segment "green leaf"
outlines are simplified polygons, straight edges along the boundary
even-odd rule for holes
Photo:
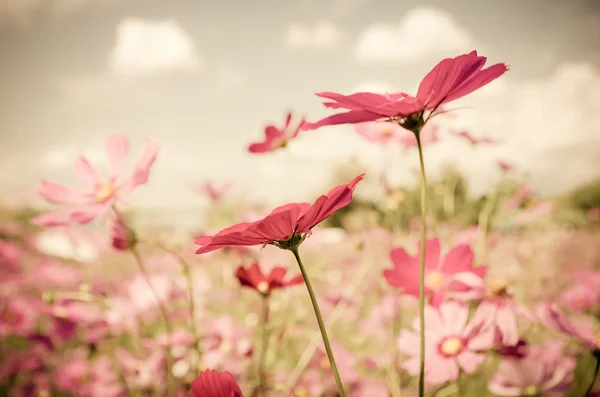
[[[580,356],[577,361],[577,366],[574,373],[574,378],[570,388],[565,397],[583,397],[590,385],[594,380],[595,370],[597,363],[597,358],[590,352],[586,352]]]

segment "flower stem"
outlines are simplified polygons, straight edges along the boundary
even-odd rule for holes
[[[262,298],[262,311],[260,328],[261,330],[261,350],[259,358],[258,366],[259,388],[260,395],[265,396],[268,390],[266,368],[266,360],[268,347],[269,335],[268,331],[269,315],[269,296],[265,294]]]
[[[171,338],[172,334],[172,328],[166,308],[160,298],[150,280],[148,273],[141,255],[135,246],[131,246],[130,250],[135,258],[140,271],[149,287],[157,302],[160,311],[164,321],[167,333]],[[174,380],[171,369],[173,364],[173,361],[169,345],[166,349],[167,361],[167,396],[173,396],[174,386]]]
[[[585,395],[585,397],[589,396],[592,391],[594,386],[596,382],[596,378],[597,378],[600,367],[600,351],[596,351],[595,350],[594,355],[596,359],[596,365],[594,375],[592,379],[591,383]]]
[[[302,274],[310,297],[320,330],[330,365],[334,376],[340,397],[346,397],[342,382],[336,364],[322,316],[314,291],[303,264],[300,258],[297,247],[295,247],[290,249],[294,255]]]
[[[420,359],[419,382],[419,397],[424,397],[425,371],[425,298],[424,294],[425,284],[425,270],[426,236],[426,230],[427,224],[426,220],[427,208],[427,185],[423,152],[420,136],[420,131],[415,131],[417,142],[420,166],[421,184],[421,218],[420,253],[419,270],[420,268],[419,281],[419,308],[420,330]]]

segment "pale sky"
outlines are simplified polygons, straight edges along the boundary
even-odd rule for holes
[[[33,196],[41,178],[75,184],[72,162],[80,151],[101,168],[105,167],[104,138],[115,131],[129,136],[133,156],[148,137],[162,146],[148,185],[138,190],[132,204],[147,207],[183,207],[202,201],[188,186],[207,180],[234,182],[237,194],[275,202],[310,199],[330,186],[333,166],[355,154],[373,178],[382,165],[381,148],[364,141],[351,126],[328,128],[304,133],[283,152],[253,157],[246,150],[248,143],[262,139],[265,123],[283,123],[286,109],[314,120],[330,113],[313,93],[321,91],[348,93],[359,90],[414,92],[422,77],[441,59],[476,49],[491,62],[506,62],[512,69],[492,85],[450,106],[467,108],[456,111],[456,119],[441,124],[444,140],[424,154],[432,174],[449,161],[464,170],[473,184],[474,193],[485,191],[500,177],[494,161],[501,158],[528,170],[534,187],[546,195],[560,192],[600,174],[600,3],[593,0],[506,0],[500,1],[458,0],[448,1],[366,0],[0,0],[0,195],[7,203]],[[473,150],[444,131],[451,125],[502,140],[502,146]],[[390,148],[392,179],[400,184],[412,181],[416,157]]]

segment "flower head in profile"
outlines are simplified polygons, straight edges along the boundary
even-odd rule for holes
[[[301,274],[288,279],[285,278],[287,272],[285,268],[281,267],[274,267],[268,275],[264,274],[256,261],[247,268],[240,266],[236,272],[236,276],[241,285],[247,287],[254,289],[264,295],[269,295],[273,290],[287,287],[303,283],[304,280]]]
[[[193,397],[243,397],[243,393],[232,375],[228,372],[219,372],[212,370],[201,371],[197,378],[191,383]]]
[[[126,200],[136,187],[147,183],[151,168],[157,156],[158,146],[152,141],[147,142],[134,166],[133,172],[127,177],[119,182],[129,153],[128,141],[124,135],[113,134],[109,136],[106,142],[106,150],[109,158],[110,170],[108,178],[102,178],[82,155],[75,161],[75,170],[79,180],[85,189],[79,190],[67,187],[51,182],[43,181],[38,193],[47,201],[54,204],[66,205],[73,208],[62,211],[43,214],[34,218],[33,223],[46,227],[57,226],[64,226],[74,223],[85,224],[106,213],[114,203]]]
[[[523,358],[505,358],[500,362],[497,372],[493,375],[488,384],[489,391],[495,395],[501,397],[528,396],[551,397],[564,396],[568,390],[572,381],[575,362],[574,358],[562,356],[562,349],[558,350],[551,345],[530,347]]]
[[[538,307],[537,313],[542,323],[549,328],[567,335],[582,343],[585,347],[600,353],[600,332],[595,332],[593,325],[593,321],[591,316],[582,316],[581,321],[575,322],[571,321],[564,312],[560,309],[556,303],[544,303]]]
[[[455,274],[466,272],[472,273],[476,276],[483,277],[487,270],[487,266],[473,267],[474,255],[470,247],[465,244],[458,245],[451,249],[442,260],[440,243],[439,239],[428,239],[425,246],[425,295],[431,297],[430,303],[434,306],[439,306],[447,293],[454,291],[456,284],[453,279]],[[395,268],[384,270],[383,274],[389,284],[402,290],[405,295],[419,296],[419,256],[411,256],[402,247],[391,249],[390,256]]]
[[[440,384],[457,380],[461,369],[468,374],[473,373],[479,365],[486,361],[487,357],[482,351],[489,349],[493,341],[493,334],[477,325],[468,322],[469,308],[458,302],[443,302],[438,309],[431,306],[425,307],[425,356],[426,360],[425,373],[427,382],[433,384]],[[399,350],[411,357],[404,361],[403,367],[412,375],[419,374],[419,358],[420,354],[419,331],[419,323],[418,318],[413,324],[413,330],[404,330],[400,335],[398,341]]]
[[[133,247],[137,244],[137,237],[134,231],[130,228],[127,225],[123,215],[119,213],[112,221],[111,227],[111,231],[112,247],[115,249],[120,251],[127,250]]]
[[[329,100],[323,104],[330,109],[345,109],[346,112],[333,115],[313,123],[304,123],[302,130],[312,130],[329,125],[352,124],[380,120],[398,121],[407,129],[414,131],[421,128],[427,119],[440,109],[441,105],[462,97],[484,86],[504,74],[508,69],[505,64],[496,64],[484,69],[487,58],[478,55],[476,51],[453,58],[447,58],[438,63],[424,78],[420,84],[416,96],[412,96],[405,93],[381,94],[362,92],[346,95],[330,92],[321,92],[316,95]]]
[[[291,203],[276,208],[264,218],[253,222],[243,222],[222,230],[213,236],[202,236],[194,243],[201,246],[195,253],[200,254],[230,246],[250,246],[271,244],[283,249],[291,249],[297,247],[307,236],[312,228],[351,202],[353,193],[356,186],[363,178],[364,174],[361,174],[348,183],[333,188],[326,194],[319,197],[312,205],[308,203]]]
[[[268,125],[265,129],[265,141],[250,144],[248,148],[249,152],[256,154],[260,154],[270,152],[286,146],[292,139],[296,138],[305,120],[301,119],[299,123],[294,127],[291,127],[292,114],[288,113],[283,127],[279,128],[273,125]]]
[[[458,131],[454,130],[450,130],[451,134],[459,138],[464,139],[468,142],[473,146],[476,146],[482,144],[497,144],[498,142],[497,140],[487,137],[482,137],[480,138],[472,135],[466,130],[462,130]]]

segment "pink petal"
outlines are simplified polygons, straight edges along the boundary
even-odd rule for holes
[[[260,143],[253,143],[248,146],[248,151],[251,153],[266,153],[272,151],[271,143],[269,142],[262,142]]]
[[[435,270],[439,268],[440,262],[440,254],[441,250],[440,243],[439,239],[427,239],[425,246],[425,268],[428,270]],[[420,242],[419,244],[417,258],[420,258],[421,249],[420,248]]]
[[[502,335],[502,343],[507,346],[513,346],[517,344],[519,340],[519,335],[517,323],[517,319],[515,313],[507,306],[497,308],[496,317],[496,323]]]
[[[106,148],[109,160],[110,172],[110,178],[112,182],[115,182],[118,178],[122,171],[129,153],[129,148],[127,139],[124,135],[116,134],[111,134],[106,141]]]
[[[429,384],[441,384],[447,382],[453,382],[457,380],[459,375],[459,369],[458,365],[454,359],[445,357],[438,355],[430,356],[428,361],[426,361],[426,374],[425,381]]]
[[[486,85],[504,74],[508,69],[505,64],[496,64],[481,71],[463,83],[446,98],[445,102],[448,102],[457,99],[470,93]]]
[[[446,274],[452,274],[466,271],[471,269],[473,264],[474,256],[472,249],[468,245],[464,244],[460,244],[451,249],[447,254],[444,260],[442,267],[442,272]]]
[[[71,221],[71,211],[64,211],[62,212],[54,212],[46,213],[39,215],[32,219],[31,223],[37,225],[45,227],[57,227],[66,226],[70,225]]]
[[[361,123],[364,122],[373,121],[383,118],[379,115],[363,110],[352,110],[345,113],[341,113],[326,117],[314,123],[308,122],[303,123],[301,128],[303,131],[314,130],[326,126]]]
[[[444,323],[444,329],[447,335],[461,335],[468,321],[469,311],[467,306],[456,302],[446,302],[441,305],[439,310]]]
[[[397,343],[398,348],[402,353],[413,356],[418,356],[420,353],[420,339],[418,334],[414,332],[403,330],[398,338]]]
[[[458,355],[457,358],[458,363],[463,370],[467,373],[470,374],[474,373],[479,366],[487,360],[487,356],[484,354],[477,353],[469,351],[464,351]]]
[[[136,187],[147,183],[151,168],[156,159],[159,147],[157,144],[150,140],[148,140],[143,149],[134,166],[134,169],[130,177],[125,181],[121,185],[118,189],[117,195],[120,200],[126,200]]]
[[[56,204],[68,204],[75,205],[85,203],[88,199],[88,195],[82,192],[50,182],[42,181],[40,188],[38,192],[46,201]]]
[[[94,169],[84,157],[79,156],[75,163],[75,170],[79,179],[81,183],[94,190],[103,183],[102,181]]]

